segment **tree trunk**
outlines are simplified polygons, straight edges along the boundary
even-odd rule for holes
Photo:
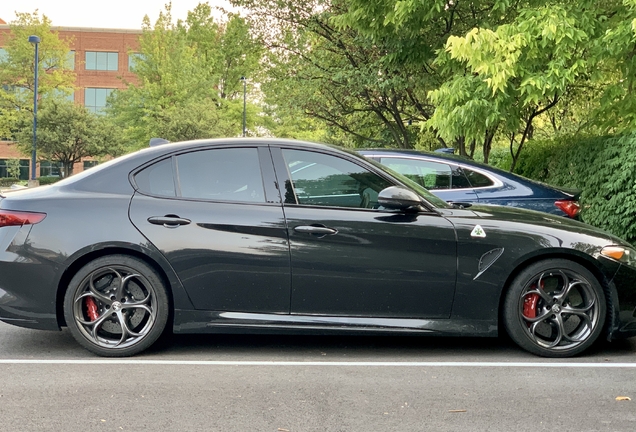
[[[459,155],[462,156],[467,156],[465,145],[465,137],[460,137],[455,140],[455,148],[459,150]]]
[[[70,161],[63,161],[62,164],[63,172],[61,173],[63,178],[70,177],[73,173],[74,162]]]
[[[487,130],[485,134],[483,146],[483,151],[484,163],[488,164],[489,162],[489,155],[491,151],[492,146],[492,142],[497,128],[492,129],[494,130],[489,131]]]
[[[474,154],[476,147],[476,140],[472,139],[470,145],[469,150],[469,154],[468,156],[472,159],[474,159]]]

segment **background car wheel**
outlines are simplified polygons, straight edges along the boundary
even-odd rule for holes
[[[166,325],[169,314],[169,305],[166,289],[159,275],[147,264],[136,258],[124,255],[112,255],[99,258],[87,264],[72,278],[64,298],[64,313],[67,325],[73,336],[84,348],[98,355],[113,357],[134,355],[150,347],[161,335]]]
[[[537,262],[524,269],[513,281],[505,299],[503,313],[506,330],[512,339],[520,346],[530,352],[545,357],[567,357],[577,355],[591,346],[598,337],[604,325],[606,314],[606,301],[602,287],[594,275],[583,266],[565,259],[555,259]]]

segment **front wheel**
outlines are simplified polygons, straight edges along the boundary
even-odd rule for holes
[[[169,304],[165,286],[158,274],[144,262],[134,257],[123,255],[111,255],[96,259],[86,265],[72,278],[64,298],[64,314],[68,328],[78,343],[88,350],[101,356],[117,357],[134,355],[150,347],[164,331],[169,316]]]
[[[530,352],[545,357],[569,357],[581,353],[593,344],[602,330],[606,315],[606,304],[604,292],[596,277],[582,265],[562,258],[537,262],[527,267],[514,279],[506,296],[503,311],[504,324],[509,335],[518,345]]]

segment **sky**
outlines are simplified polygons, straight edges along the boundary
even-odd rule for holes
[[[9,23],[15,19],[15,11],[22,12],[32,12],[36,10],[51,19],[53,26],[131,29],[140,29],[144,15],[148,15],[153,25],[163,7],[170,0],[104,0],[100,1],[80,0],[0,0],[0,18]],[[188,10],[192,10],[198,3],[205,3],[205,0],[172,0],[172,14],[174,21],[186,18]],[[207,0],[211,6],[218,6],[231,9],[228,0]]]

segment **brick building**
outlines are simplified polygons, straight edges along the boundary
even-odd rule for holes
[[[130,67],[135,61],[135,53],[138,49],[141,30],[80,28],[70,27],[54,27],[51,29],[59,33],[60,38],[67,41],[71,49],[70,60],[76,74],[75,91],[70,97],[76,103],[84,105],[93,112],[99,112],[105,105],[107,97],[113,89],[125,88],[125,82],[135,81],[135,75],[130,71]],[[30,172],[30,155],[20,154],[15,145],[7,141],[0,141],[0,177],[7,177],[7,160],[19,158],[21,167],[21,178],[27,179]],[[41,161],[36,168],[37,176],[59,175],[59,165],[48,161]],[[6,43],[11,28],[0,18],[0,56],[6,55],[2,47]],[[95,162],[88,160],[75,164],[74,173],[82,171],[86,167],[93,166]]]

